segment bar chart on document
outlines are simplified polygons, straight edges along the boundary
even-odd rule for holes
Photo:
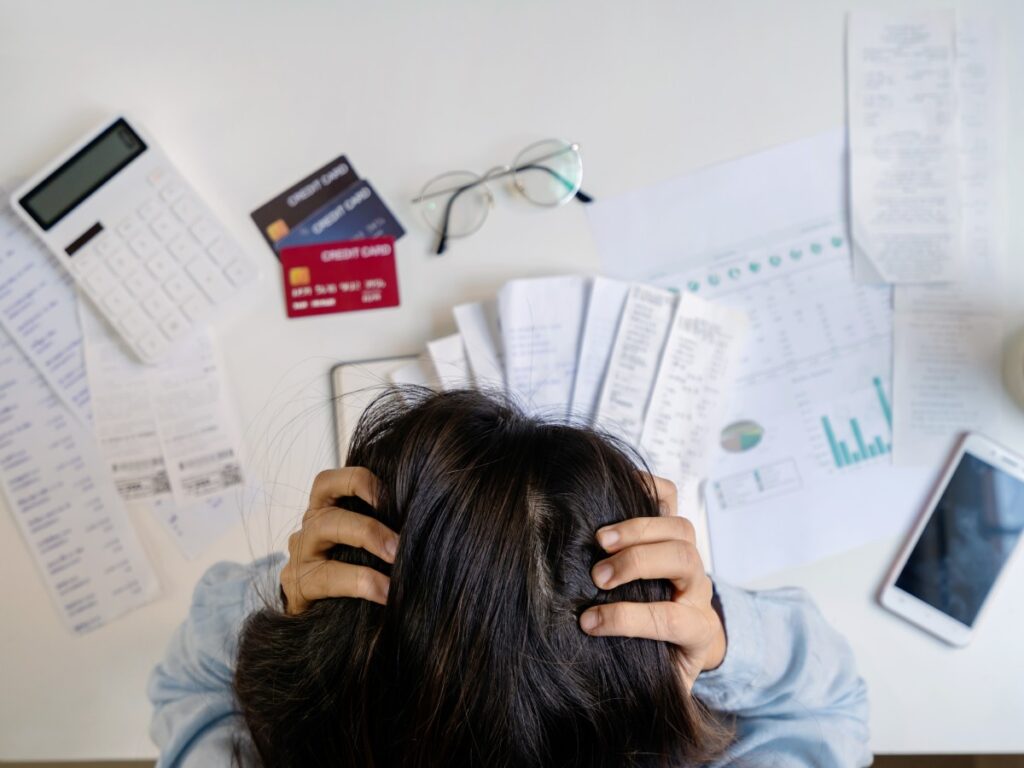
[[[750,337],[740,364],[733,400],[719,442],[718,454],[708,488],[709,502],[719,509],[738,508],[799,492],[835,474],[849,474],[889,460],[892,441],[890,374],[891,295],[889,288],[855,284],[850,278],[849,254],[844,222],[839,217],[808,223],[700,258],[700,267],[660,278],[658,282],[745,310],[750,319]]]

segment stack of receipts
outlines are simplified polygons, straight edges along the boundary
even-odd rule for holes
[[[0,487],[65,625],[76,633],[87,632],[153,599],[160,592],[157,578],[131,522],[126,503],[146,503],[186,557],[193,557],[236,519],[224,495],[242,481],[236,434],[212,338],[201,333],[173,359],[154,369],[137,363],[86,302],[80,302],[71,281],[47,249],[5,207],[0,214]]]
[[[635,447],[655,473],[673,480],[679,486],[680,508],[695,524],[700,552],[711,562],[701,494],[712,443],[718,431],[747,328],[746,316],[738,310],[711,303],[695,295],[627,281],[573,275],[515,280],[506,284],[493,301],[459,305],[453,309],[457,333],[428,343],[426,354],[390,372],[392,383],[413,383],[447,389],[471,386],[508,391],[531,415],[593,425]]]
[[[1001,384],[1001,351],[1014,324],[1024,320],[1008,287],[1014,280],[1005,243],[1005,172],[1008,167],[1006,127],[1006,41],[994,22],[949,11],[893,13],[855,12],[849,18],[847,50],[851,212],[855,273],[859,281],[894,284],[894,461],[901,465],[938,465],[959,433],[975,429],[1012,444],[1021,438],[1021,419]]]

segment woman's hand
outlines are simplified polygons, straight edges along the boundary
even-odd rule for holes
[[[386,562],[393,563],[398,544],[398,535],[375,519],[336,506],[337,499],[354,495],[373,507],[377,505],[379,484],[375,476],[365,468],[351,467],[321,472],[315,479],[310,496],[309,507],[303,517],[301,529],[289,537],[289,560],[281,573],[281,584],[287,614],[295,615],[301,613],[315,600],[331,597],[357,597],[385,605],[389,586],[389,578],[375,569],[327,559],[327,554],[332,547],[339,544],[365,549]]]
[[[689,689],[701,672],[718,667],[723,661],[726,648],[726,637],[720,617],[712,605],[713,588],[696,547],[694,527],[687,519],[677,516],[677,492],[674,484],[667,480],[650,476],[662,516],[631,519],[599,529],[597,535],[598,542],[611,556],[597,563],[592,570],[592,578],[598,587],[607,590],[638,579],[669,579],[676,589],[671,601],[651,603],[618,602],[592,607],[580,616],[580,626],[586,633],[596,636],[638,637],[671,642],[680,647],[683,676]]]

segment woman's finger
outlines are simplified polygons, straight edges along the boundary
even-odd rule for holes
[[[328,598],[348,597],[365,599],[382,605],[386,604],[389,585],[389,578],[372,568],[336,561],[324,560],[293,571],[286,577],[282,572],[282,581],[288,599],[289,611],[296,613],[301,612],[313,601]]]
[[[321,471],[315,478],[310,495],[309,509],[314,510],[335,505],[338,498],[353,496],[360,498],[372,507],[377,507],[379,492],[379,481],[368,469],[361,467],[347,467],[345,468]]]
[[[611,525],[600,528],[596,534],[598,542],[606,552],[613,553],[638,544],[677,540],[696,542],[694,525],[684,517],[672,516],[674,517],[643,517],[633,518]]]
[[[365,549],[388,563],[393,563],[398,545],[398,536],[381,522],[371,517],[337,507],[328,507],[310,512],[299,533],[298,554],[302,560],[322,559],[324,554],[333,546],[340,544]]]
[[[580,615],[580,628],[591,636],[609,636],[643,638],[669,642],[685,648],[701,646],[716,630],[709,617],[695,606],[684,603],[669,602],[639,603],[620,602],[592,607]]]
[[[609,590],[626,583],[642,579],[670,579],[677,583],[677,587],[681,592],[691,583],[706,576],[701,558],[695,545],[690,541],[677,540],[645,544],[640,544],[627,548],[612,556],[595,564],[592,570],[592,579],[599,588]]]

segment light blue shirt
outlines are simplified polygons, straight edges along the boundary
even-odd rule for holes
[[[852,653],[844,639],[827,624],[809,597],[799,589],[750,592],[717,583],[729,645],[722,666],[699,677],[693,691],[711,710],[735,716],[736,738],[728,752],[715,766],[844,767],[868,766],[872,762],[867,726],[868,708],[865,683],[857,674]],[[148,694],[155,708],[150,732],[161,753],[157,768],[172,768],[229,765],[234,742],[246,730],[233,698],[232,679],[239,634],[244,618],[264,605],[261,595],[276,595],[278,574],[286,558],[276,554],[247,566],[222,562],[210,568],[197,585],[188,618],[174,634],[165,657],[151,675]]]

